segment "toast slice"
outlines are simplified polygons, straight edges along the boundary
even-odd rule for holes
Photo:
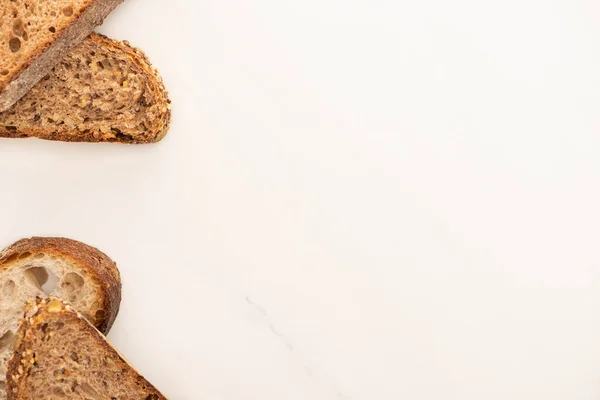
[[[7,391],[9,400],[31,400],[92,399],[101,400],[124,399],[157,400],[167,399],[160,392],[131,366],[107,340],[104,336],[70,306],[54,297],[34,300],[28,304],[18,332],[14,357],[10,360],[7,378]]]
[[[114,262],[107,256],[95,248],[73,240],[61,238],[34,238],[19,240],[0,253],[0,399],[6,399],[5,382],[8,361],[11,357],[14,347],[14,337],[23,313],[24,305],[31,299],[51,295],[66,299],[93,324],[104,333],[109,331],[118,313],[121,297],[121,285],[119,272]]]
[[[0,112],[6,110],[25,94],[41,79],[74,47],[87,37],[122,0],[56,0],[48,1],[12,0],[0,0]]]
[[[141,51],[132,47],[126,42],[118,42],[97,34],[92,34],[70,53],[40,82],[8,111],[0,114],[0,137],[11,137],[15,138],[34,137],[51,140],[86,142],[150,143],[159,141],[166,135],[171,119],[171,106],[163,81],[156,70],[152,68],[148,59]]]

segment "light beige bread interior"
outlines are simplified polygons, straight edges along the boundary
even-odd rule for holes
[[[95,248],[76,241],[60,238],[33,238],[22,240],[12,245],[0,254],[0,399],[5,399],[5,379],[7,363],[13,353],[14,337],[26,303],[37,296],[42,297],[53,295],[67,300],[93,324],[103,332],[108,332],[118,312],[121,298],[121,286],[119,274],[115,263],[107,256]]]
[[[55,298],[46,298],[31,302],[27,305],[24,318],[18,331],[15,353],[9,364],[9,370],[7,376],[7,391],[9,400],[63,400],[70,399],[91,400],[126,400],[160,400],[167,399],[158,390],[132,367],[126,361],[101,333],[68,305]]]
[[[93,33],[57,65],[52,72],[9,110],[0,115],[0,137],[35,137],[48,140],[131,143],[148,143],[160,141],[166,134],[171,120],[171,105],[162,80],[145,55],[125,42],[118,42]]]
[[[20,98],[43,77],[75,46],[81,42],[122,0],[46,0],[42,1],[24,0],[0,0],[0,111],[5,111]]]

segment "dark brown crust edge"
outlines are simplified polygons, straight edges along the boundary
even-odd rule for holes
[[[144,73],[148,76],[149,84],[157,94],[159,102],[162,106],[162,126],[157,131],[144,134],[137,137],[119,137],[108,141],[101,138],[94,137],[93,133],[84,133],[80,131],[52,132],[37,129],[23,130],[16,130],[10,129],[0,124],[0,137],[11,138],[31,138],[33,137],[45,140],[71,142],[92,142],[96,143],[103,142],[127,144],[143,144],[156,143],[162,140],[168,133],[172,118],[171,100],[169,98],[164,82],[157,69],[153,68],[151,62],[144,52],[133,46],[127,41],[118,41],[96,33],[92,33],[88,38],[98,42],[100,46],[121,50],[131,57],[134,63],[138,64]]]
[[[79,14],[75,15],[70,25],[64,27],[58,33],[54,40],[40,46],[37,53],[23,63],[20,68],[12,74],[12,78],[4,86],[0,87],[0,112],[6,111],[22,97],[36,84],[72,49],[89,35],[95,27],[101,24],[106,16],[124,0],[92,0]]]
[[[121,285],[120,274],[114,261],[101,251],[89,245],[68,238],[55,238],[33,237],[20,240],[8,247],[0,253],[0,273],[16,260],[40,253],[48,254],[67,259],[84,269],[88,274],[101,289],[101,308],[104,312],[104,317],[97,321],[96,327],[105,334],[109,332],[118,314],[121,300]]]
[[[27,350],[31,348],[30,344],[37,327],[41,327],[50,316],[59,317],[63,320],[79,325],[80,330],[89,332],[98,345],[102,347],[105,353],[120,360],[130,368],[124,370],[139,386],[145,387],[150,394],[146,396],[144,400],[169,400],[161,393],[132,366],[124,358],[108,341],[105,337],[77,312],[61,300],[54,298],[39,299],[29,302],[25,310],[25,315],[18,330],[14,353],[8,365],[6,390],[8,400],[22,400],[26,399],[20,396],[19,391],[26,380],[33,364],[32,359],[32,354],[28,354]],[[57,310],[57,301],[61,308]],[[50,312],[49,307],[56,307]]]

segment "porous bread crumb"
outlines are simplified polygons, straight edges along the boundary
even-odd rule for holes
[[[2,87],[18,73],[21,65],[29,60],[45,46],[56,38],[59,33],[74,21],[92,1],[88,0],[21,1],[0,0],[0,55],[0,87]]]

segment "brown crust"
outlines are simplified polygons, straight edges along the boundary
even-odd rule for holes
[[[53,68],[62,58],[91,32],[94,28],[102,23],[104,19],[122,0],[91,0],[81,11],[75,14],[68,25],[60,28],[53,40],[40,45],[36,52],[17,69],[13,72],[3,85],[0,84],[0,112],[6,111],[23,96]],[[56,53],[49,57],[47,53]]]
[[[14,261],[40,253],[48,254],[67,259],[87,272],[88,276],[102,289],[99,295],[101,299],[100,309],[104,311],[104,316],[95,325],[101,332],[106,333],[110,330],[119,311],[121,299],[121,284],[120,275],[115,262],[99,250],[83,243],[74,240],[63,238],[53,238],[33,237],[28,239],[22,239],[0,252],[0,273],[9,267]]]
[[[26,390],[26,381],[35,363],[34,352],[26,351],[32,349],[31,345],[38,326],[41,330],[42,325],[50,318],[58,318],[69,323],[77,324],[80,330],[89,332],[106,355],[118,359],[130,368],[123,368],[123,373],[127,375],[141,387],[145,387],[149,393],[143,393],[145,400],[168,400],[155,387],[133,368],[123,356],[108,342],[106,338],[78,313],[61,300],[54,298],[49,298],[39,299],[29,302],[25,310],[25,316],[20,325],[16,341],[14,354],[8,365],[7,380],[7,392],[8,400],[23,400],[31,398],[32,393],[19,393]]]
[[[166,135],[169,129],[172,118],[171,102],[166,88],[164,82],[157,69],[153,68],[151,62],[144,52],[137,48],[130,45],[129,41],[124,41],[120,42],[99,34],[94,33],[89,36],[89,39],[98,42],[99,45],[105,48],[110,48],[123,51],[141,68],[144,73],[148,75],[149,83],[158,96],[163,114],[160,126],[157,126],[156,130],[136,137],[124,136],[118,136],[112,140],[107,140],[94,136],[92,132],[70,131],[59,132],[53,131],[47,131],[36,129],[18,130],[0,124],[0,137],[11,138],[28,138],[33,137],[46,140],[72,142],[106,142],[128,144],[139,144],[156,143],[163,139]]]

